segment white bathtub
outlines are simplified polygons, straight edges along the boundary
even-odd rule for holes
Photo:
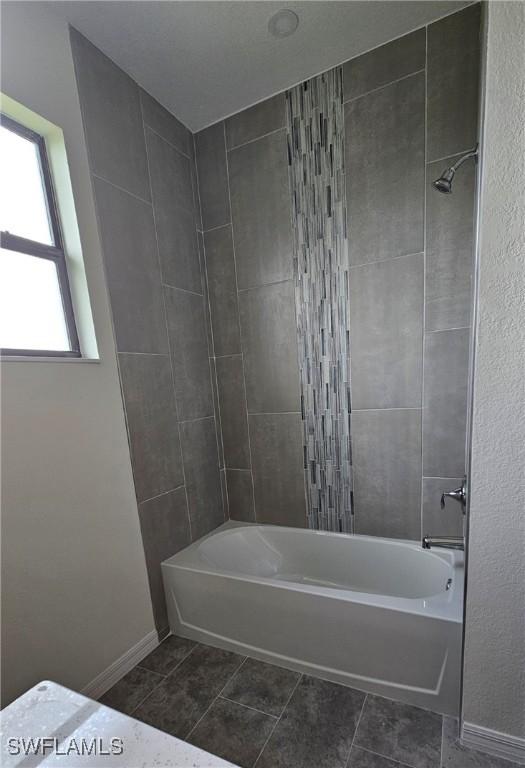
[[[415,542],[229,522],[164,562],[162,567],[171,632],[344,684],[448,714],[457,714],[459,703],[462,621],[463,554],[449,550],[425,551]]]

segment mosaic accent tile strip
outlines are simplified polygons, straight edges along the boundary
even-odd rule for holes
[[[344,124],[342,68],[338,67],[303,83],[287,92],[288,145],[294,243],[294,271],[304,445],[304,463],[309,528],[342,532],[353,532],[352,462],[350,432],[351,395],[350,386],[349,282],[344,171]]]

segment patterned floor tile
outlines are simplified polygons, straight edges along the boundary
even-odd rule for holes
[[[170,635],[153,651],[144,659],[140,662],[139,666],[162,675],[167,675],[189,654],[196,644],[192,641],[185,638]]]
[[[279,716],[282,712],[300,676],[298,673],[253,659],[248,658],[226,687],[222,695],[231,700],[259,710],[270,715]]]
[[[117,710],[126,714],[131,714],[136,707],[141,703],[162,680],[162,676],[148,670],[136,666],[100,698],[100,703]]]

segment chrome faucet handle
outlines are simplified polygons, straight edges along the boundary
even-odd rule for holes
[[[461,503],[463,510],[465,510],[466,504],[466,477],[465,477],[461,486],[453,491],[447,492],[443,492],[441,496],[441,504],[440,502],[441,509],[445,509],[445,499],[448,497],[456,500]]]

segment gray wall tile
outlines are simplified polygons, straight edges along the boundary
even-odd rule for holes
[[[425,76],[421,72],[347,103],[345,107],[345,135],[347,211],[350,263],[355,265],[396,256],[423,251]]]
[[[256,513],[257,521],[304,528],[306,524],[306,516],[302,446],[302,430],[300,414],[291,414],[272,414],[250,415],[249,422],[252,456],[252,463]]]
[[[292,266],[291,198],[289,190],[286,134],[283,130],[228,152],[229,172],[233,230],[237,268],[238,289],[240,289],[292,278]]]
[[[250,459],[246,402],[242,356],[216,357],[216,364],[223,442],[224,448],[225,464],[226,468],[250,469]]]
[[[119,354],[120,373],[129,434],[130,448],[137,499],[142,501],[179,486],[184,482],[170,361],[168,356],[139,354]]]
[[[163,282],[172,286],[196,292],[202,292],[202,288],[191,181],[190,160],[148,128],[146,136],[155,219]]]
[[[248,408],[248,412],[272,412],[297,411],[300,407],[300,396],[294,297],[294,288],[291,280],[250,290],[239,293],[239,301]]]
[[[261,102],[225,120],[227,148],[231,148],[255,139],[285,126],[286,122],[286,108],[285,93],[283,92]]]
[[[477,140],[477,129],[480,59],[480,20],[481,4],[477,3],[428,26],[427,94],[427,159],[431,161],[466,150],[474,146]]]
[[[221,494],[224,513],[225,519],[229,519],[228,501],[227,486],[226,475],[226,471],[223,467],[220,470],[221,490]]]
[[[353,407],[357,409],[370,408],[421,407],[423,312],[423,253],[352,268],[350,273],[351,378]]]
[[[192,540],[196,540],[224,522],[224,518],[215,429],[215,423],[213,418],[207,418],[181,423],[181,436],[188,501],[191,526]]]
[[[144,124],[148,126],[177,149],[189,157],[192,153],[192,149],[193,137],[191,133],[177,118],[166,109],[155,99],[143,89],[140,89],[140,95],[142,110]]]
[[[168,622],[160,563],[191,543],[189,520],[184,486],[175,490],[139,504],[139,516],[147,569],[154,616],[156,628],[160,631],[168,627]]]
[[[469,329],[435,332],[426,334],[424,356],[424,399],[423,422],[423,475],[430,477],[458,477],[464,475],[467,404],[469,349],[470,333]]]
[[[212,320],[214,348],[216,356],[236,354],[241,352],[238,302],[231,225],[204,233],[206,267],[210,307]]]
[[[349,100],[408,75],[417,72],[425,67],[426,51],[426,29],[420,29],[370,51],[346,62],[343,67],[344,101]]]
[[[230,211],[224,131],[223,122],[214,125],[196,134],[195,141],[203,228],[205,230],[223,225],[231,220]]]
[[[422,494],[422,536],[462,536],[464,518],[461,505],[453,500],[447,498],[445,509],[441,509],[440,504],[441,494],[455,489],[461,486],[462,478],[441,478],[423,477]]]
[[[459,156],[453,156],[427,165],[426,230],[426,279],[425,294],[426,330],[442,330],[470,325],[472,294],[474,209],[476,168],[473,160],[463,166],[454,179],[454,195],[439,194],[432,185],[433,180],[439,177],[444,169],[455,162]]]
[[[382,410],[354,411],[352,416],[355,516],[356,533],[374,535],[397,538],[420,539],[421,467],[421,411],[417,409],[401,409],[397,410]]]
[[[202,296],[165,286],[166,314],[173,369],[178,416],[179,420],[189,420],[213,415],[213,405],[206,328],[204,300]]]
[[[139,91],[135,82],[76,30],[71,28],[71,41],[84,125],[89,152],[90,167],[92,172],[146,200],[150,199],[149,185]]]
[[[143,352],[168,353],[166,328],[152,208],[148,204],[102,180],[94,178],[94,188],[100,233],[112,310],[117,349],[124,352]]]
[[[222,469],[225,466],[223,440],[222,426],[220,412],[218,386],[217,377],[216,358],[210,358],[210,366],[212,381],[213,404],[217,430],[218,430],[218,443],[219,465]]]
[[[227,469],[226,474],[229,509],[229,515],[230,519],[248,522],[255,522],[254,492],[252,474],[250,470],[235,470]]]

